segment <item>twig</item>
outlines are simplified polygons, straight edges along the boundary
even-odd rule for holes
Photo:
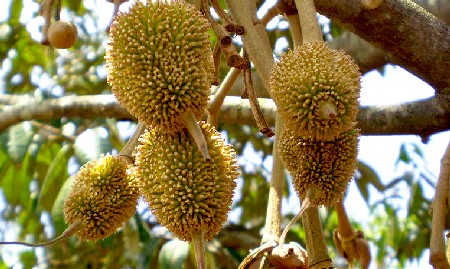
[[[231,17],[224,11],[217,0],[210,0],[211,4],[211,5],[216,11],[220,19],[225,26],[226,28],[226,25],[234,24],[232,21]]]
[[[310,269],[314,269],[333,268],[333,265],[330,256],[329,256],[322,229],[322,224],[320,220],[318,209],[317,207],[312,207],[305,210],[302,216],[303,226],[305,231],[306,239],[306,247],[308,255],[308,261]]]
[[[302,30],[300,26],[300,23],[299,16],[296,14],[292,15],[286,15],[287,18],[289,23],[289,28],[292,35],[294,46],[298,46],[302,44],[303,39],[302,34]]]
[[[44,16],[45,22],[42,28],[42,39],[41,44],[44,45],[48,46],[49,44],[47,33],[51,23],[51,16],[54,0],[44,0],[41,4],[40,11],[40,15]]]
[[[304,43],[310,42],[323,41],[321,29],[318,23],[316,15],[316,11],[313,0],[295,0],[297,8],[300,12],[298,14],[302,31],[303,39]]]
[[[139,142],[138,140],[142,133],[144,133],[146,127],[144,123],[143,122],[139,122],[136,127],[135,131],[132,137],[131,137],[123,148],[118,155],[121,156],[127,157],[128,161],[134,164],[134,160],[133,153],[136,147]]]
[[[266,14],[261,18],[260,23],[265,26],[274,18],[278,15],[279,15],[279,10],[277,6],[278,5],[275,5],[273,6],[267,10]]]
[[[43,247],[55,244],[56,243],[60,242],[74,235],[79,231],[85,228],[81,221],[77,219],[69,226],[64,230],[62,234],[55,238],[49,241],[43,243],[39,243],[37,244],[18,241],[2,242],[0,242],[0,245],[21,245],[31,247]]]
[[[114,4],[113,14],[112,14],[110,22],[106,29],[106,33],[109,33],[110,29],[111,26],[114,20],[114,19],[118,12],[121,4],[128,1],[129,0],[106,0],[109,2]]]
[[[430,256],[429,263],[437,269],[446,269],[450,268],[446,255],[444,238],[442,237],[442,233],[445,228],[445,218],[446,208],[449,198],[449,188],[450,166],[450,143],[449,143],[442,159],[440,173],[436,189],[435,197],[432,203],[432,225],[430,245]]]
[[[214,70],[213,81],[211,84],[216,86],[219,85],[218,75],[219,73],[221,57],[221,52],[222,52],[220,43],[218,42],[217,41],[214,45],[213,54]]]
[[[251,68],[249,64],[248,68],[244,69],[243,74],[244,79],[245,91],[249,99],[251,108],[256,121],[258,127],[261,133],[265,136],[269,138],[275,135],[268,125],[261,111],[259,104],[253,84],[251,76]],[[249,62],[248,54],[244,48],[244,59]]]
[[[274,144],[272,152],[273,158],[272,174],[271,174],[266,217],[263,237],[262,240],[264,242],[271,239],[274,240],[279,241],[281,231],[281,227],[280,223],[281,219],[281,212],[282,204],[283,190],[285,186],[285,181],[284,166],[280,158],[278,153],[278,149],[279,141],[281,136],[278,134],[275,138]],[[277,112],[276,114],[275,129],[275,133],[280,134],[282,133],[283,123],[281,118]]]
[[[225,98],[231,90],[234,83],[239,75],[240,70],[235,68],[231,68],[227,74],[224,80],[220,85],[218,89],[212,98],[209,106],[209,110],[208,118],[207,122],[212,125],[217,127],[218,123],[219,116],[220,110],[225,99]]]
[[[223,26],[218,23],[211,15],[209,11],[209,7],[206,2],[206,0],[202,0],[202,10],[205,16],[209,21],[212,28],[218,39],[218,41],[221,46],[222,51],[227,59],[227,66],[234,67],[238,69],[244,69],[249,64],[237,53],[236,49],[232,43],[232,39],[228,33]]]
[[[235,23],[244,27],[245,33],[241,36],[245,47],[249,54],[250,58],[262,80],[266,89],[270,92],[270,87],[269,82],[270,74],[273,63],[272,49],[264,25],[262,25],[256,17],[256,1],[229,0],[225,0]]]

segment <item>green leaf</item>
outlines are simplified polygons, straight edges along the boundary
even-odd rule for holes
[[[399,156],[395,164],[397,165],[399,162],[410,163],[412,160],[407,150],[406,145],[405,143],[402,143],[400,147]]]
[[[9,23],[12,25],[19,24],[19,21],[20,17],[23,7],[23,1],[12,1],[11,9],[10,10]]]
[[[26,269],[30,269],[34,267],[36,265],[37,261],[37,259],[33,250],[29,251],[28,251],[20,253],[20,258],[22,266],[22,268]]]
[[[148,240],[143,241],[141,236],[141,242],[145,243],[142,251],[141,254],[138,259],[138,264],[137,269],[157,268],[157,264],[158,254],[161,247],[161,245],[166,241],[161,237],[155,237],[151,238]],[[136,213],[135,218],[139,218]]]
[[[74,150],[72,144],[65,144],[55,157],[52,162],[49,168],[45,177],[39,194],[38,205],[40,209],[47,211],[51,211],[55,200],[57,196],[67,177],[67,168],[69,159],[73,154]]]
[[[7,201],[12,205],[20,205],[24,208],[29,208],[30,196],[30,190],[29,185],[32,178],[28,171],[27,166],[15,166],[12,162],[8,161],[3,165],[1,173],[2,176],[1,181],[1,187],[3,190],[4,195]],[[29,162],[29,156],[27,156],[23,159],[27,162]]]
[[[358,172],[359,172],[356,178],[356,184],[361,195],[367,204],[369,203],[369,191],[368,187],[371,182],[378,182],[382,185],[380,180],[373,168],[363,162],[358,162]],[[380,190],[379,188],[376,189]]]
[[[66,180],[60,189],[59,192],[54,201],[53,206],[51,210],[51,215],[53,220],[53,224],[55,225],[56,234],[60,233],[65,229],[66,225],[64,220],[63,211],[64,202],[67,197],[70,193],[74,178],[74,176],[71,176]]]
[[[183,241],[177,240],[172,240],[163,245],[159,254],[158,265],[158,269],[182,269],[187,257],[189,253],[189,243]]]
[[[5,148],[6,145],[6,150],[10,159],[17,165],[21,164],[27,152],[33,137],[34,133],[31,129],[29,123],[22,123],[10,127],[6,133],[2,134],[2,143]]]

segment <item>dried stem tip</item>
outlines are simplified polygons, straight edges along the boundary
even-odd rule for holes
[[[195,116],[191,113],[186,113],[182,118],[184,123],[190,134],[193,138],[198,148],[206,161],[210,161],[212,159],[211,158],[208,152],[208,147],[205,138],[199,125],[195,118]]]

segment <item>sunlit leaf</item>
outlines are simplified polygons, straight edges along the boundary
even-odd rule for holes
[[[2,134],[2,145],[5,147],[9,157],[14,163],[16,165],[20,165],[24,157],[27,152],[33,137],[34,133],[31,129],[29,123],[22,123],[10,127],[7,132]]]
[[[183,241],[177,240],[171,240],[164,244],[159,254],[158,263],[158,269],[182,269],[187,257],[189,253],[189,243]]]
[[[39,195],[38,204],[40,209],[50,212],[52,210],[53,204],[61,188],[66,180],[67,176],[67,168],[69,159],[73,154],[73,144],[65,144],[55,157],[52,162],[48,170],[43,182]]]
[[[65,229],[66,225],[65,224],[63,212],[63,208],[64,202],[71,190],[72,185],[74,178],[74,176],[70,176],[72,177],[67,178],[60,189],[53,203],[53,205],[51,211],[51,215],[53,222],[56,231],[61,232]]]

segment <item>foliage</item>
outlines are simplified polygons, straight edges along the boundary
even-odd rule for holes
[[[64,230],[65,226],[61,212],[62,202],[70,184],[70,177],[79,166],[103,153],[120,151],[126,141],[133,126],[113,119],[99,119],[89,120],[66,117],[48,122],[26,122],[13,126],[0,135],[0,187],[3,200],[0,204],[2,218],[0,225],[2,239],[13,239],[39,242],[46,241]],[[2,81],[0,91],[5,94],[14,94],[42,100],[65,95],[87,95],[109,92],[104,69],[104,45],[107,39],[104,26],[98,24],[98,15],[104,11],[94,8],[105,0],[85,1],[62,1],[63,15],[75,22],[79,30],[79,40],[71,50],[55,51],[40,44],[39,29],[35,26],[43,23],[39,17],[37,2],[24,1],[9,1],[10,5],[6,5],[6,17],[0,23],[0,56]],[[403,145],[398,158],[398,165],[409,165],[411,169],[402,176],[385,184],[369,164],[360,163],[355,182],[371,213],[368,226],[359,227],[376,248],[376,262],[381,269],[394,262],[403,268],[408,260],[419,258],[427,248],[430,235],[429,199],[424,194],[425,184],[432,184],[434,180],[426,171],[419,145]],[[39,263],[47,268],[194,268],[193,252],[192,247],[182,242],[172,240],[172,236],[159,226],[147,208],[141,206],[137,213],[125,226],[112,236],[99,242],[80,242],[73,238],[43,251],[25,249],[17,253],[23,268],[31,268]],[[267,167],[271,160],[272,141],[262,137],[254,127],[223,124],[219,127],[236,149],[240,158],[242,175],[231,219],[214,241],[207,243],[208,263],[215,268],[236,268],[251,248],[257,247],[260,240],[260,231],[264,224],[270,173]],[[331,210],[322,212],[324,229],[328,245],[332,247],[332,232],[337,226],[337,215]],[[279,26],[269,30],[269,37],[273,46],[283,36],[289,45],[293,43],[288,29]],[[288,240],[295,240],[304,245],[305,240],[301,225],[297,223],[288,235]],[[397,192],[400,187],[409,190],[406,212],[394,202],[399,199]],[[331,21],[330,36],[337,36],[344,30]],[[374,202],[370,198],[373,189],[382,194],[384,198]],[[0,268],[6,268],[6,255],[0,258]],[[7,237],[10,231],[20,231],[14,238]],[[287,224],[292,215],[283,216],[283,224]],[[222,67],[220,77],[224,77],[226,70]],[[286,190],[285,197],[289,197],[293,191]],[[340,265],[343,260],[333,256]]]

